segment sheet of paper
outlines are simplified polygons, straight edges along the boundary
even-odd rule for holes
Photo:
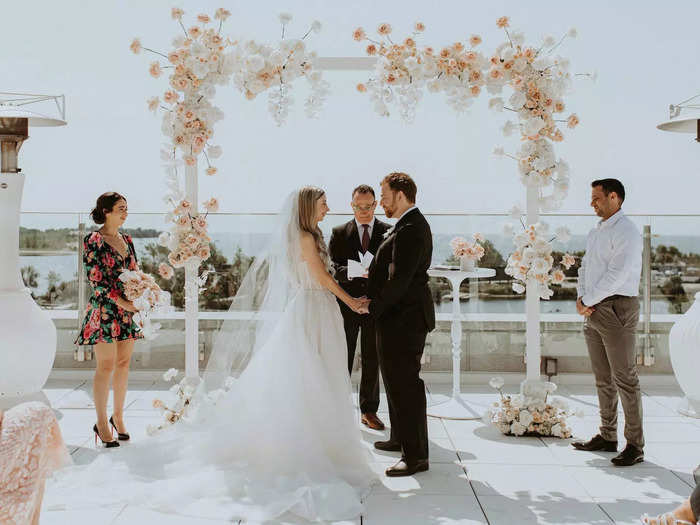
[[[362,253],[358,252],[358,254],[360,261],[360,263],[367,271],[374,257],[372,253],[368,251],[363,255]]]
[[[350,279],[363,277],[367,272],[363,265],[359,262],[348,258],[348,277]]]
[[[358,252],[359,262],[348,258],[348,278],[361,278],[365,276],[368,272],[369,267],[374,257],[372,253],[368,251],[364,254]]]

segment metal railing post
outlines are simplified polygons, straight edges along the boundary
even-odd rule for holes
[[[82,220],[81,214],[78,217],[78,239],[77,260],[77,280],[78,284],[77,321],[77,330],[81,329],[82,315],[86,308],[85,294],[86,289],[85,274],[83,263],[83,253],[84,249],[82,240],[85,236],[85,224]],[[85,347],[79,345],[74,352],[74,359],[78,361],[84,361],[86,357]]]
[[[652,366],[655,360],[654,351],[654,347],[652,343],[651,328],[651,255],[652,251],[651,246],[651,227],[649,223],[643,226],[643,265],[642,269],[643,289],[643,351],[642,364],[645,366]]]

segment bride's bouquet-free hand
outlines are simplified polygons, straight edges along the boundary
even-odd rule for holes
[[[156,283],[152,276],[139,270],[134,271],[126,270],[121,273],[119,279],[123,284],[123,292],[125,297],[132,302],[137,311],[132,318],[138,325],[145,338],[150,340],[156,337],[160,324],[151,322],[151,316],[167,313],[172,310],[170,293],[161,289]]]

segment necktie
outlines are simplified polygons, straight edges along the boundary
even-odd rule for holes
[[[364,229],[361,242],[363,254],[367,252],[369,247],[370,238],[368,229],[370,225],[366,224],[362,224],[363,228]]]

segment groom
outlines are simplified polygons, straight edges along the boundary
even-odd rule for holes
[[[432,256],[432,236],[429,224],[415,205],[417,186],[409,175],[398,172],[387,175],[381,183],[381,204],[388,218],[398,218],[396,225],[389,230],[369,268],[368,296],[370,300],[368,307],[369,313],[376,321],[379,362],[387,394],[391,427],[390,440],[375,442],[375,448],[387,451],[402,451],[402,458],[398,463],[385,471],[389,477],[409,476],[429,469],[425,386],[419,375],[421,359],[427,334],[435,328],[435,315],[432,297],[428,285],[428,271]]]
[[[362,297],[367,295],[367,275],[361,276],[349,277],[348,268],[350,260],[359,261],[359,254],[376,254],[384,234],[391,226],[387,223],[377,220],[374,215],[377,204],[374,189],[367,185],[361,185],[353,190],[351,206],[354,212],[354,219],[333,229],[329,244],[329,250],[335,271],[335,276],[341,287],[353,297]],[[363,424],[374,430],[384,430],[384,424],[376,415],[379,405],[379,367],[376,346],[375,322],[371,316],[357,314],[339,300],[343,318],[348,350],[348,366],[351,374],[359,333],[361,344],[361,378],[359,392],[359,401]]]

